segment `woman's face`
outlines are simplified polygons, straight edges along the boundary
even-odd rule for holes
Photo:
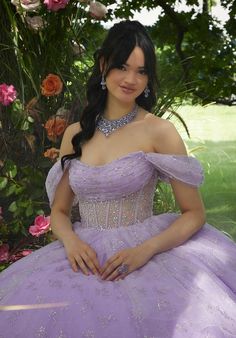
[[[106,77],[106,84],[108,92],[108,99],[115,99],[119,101],[123,104],[125,103],[130,104],[134,103],[136,98],[143,92],[146,87],[148,82],[148,78],[145,67],[145,60],[143,50],[139,47],[135,47],[129,56],[125,64],[120,66],[122,67],[111,69]]]

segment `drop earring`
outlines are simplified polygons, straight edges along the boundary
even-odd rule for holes
[[[149,95],[150,91],[150,90],[147,86],[144,91],[144,95],[146,99]]]
[[[106,89],[106,83],[104,75],[102,74],[101,82],[100,83],[103,91],[104,90]]]

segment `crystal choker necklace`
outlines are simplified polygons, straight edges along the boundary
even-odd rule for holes
[[[135,105],[135,106],[132,111],[118,119],[114,120],[109,120],[105,118],[102,116],[99,117],[97,121],[96,128],[98,129],[107,137],[113,132],[119,128],[129,123],[133,120],[137,113],[138,109],[138,105]]]

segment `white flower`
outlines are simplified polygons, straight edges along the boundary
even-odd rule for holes
[[[106,16],[107,12],[107,8],[101,3],[97,1],[91,1],[90,4],[89,10],[90,14],[93,18],[100,19],[104,18]]]
[[[27,16],[25,19],[30,28],[32,28],[32,29],[37,31],[43,28],[44,26],[44,22],[41,16],[35,16],[31,17]]]
[[[17,10],[21,10],[30,12],[32,11],[36,11],[40,8],[41,4],[40,0],[11,0],[11,3],[16,6]]]
[[[75,56],[79,56],[82,55],[85,50],[85,49],[84,45],[80,44],[78,44],[74,42],[72,46],[73,53]]]
[[[55,115],[57,116],[66,117],[68,115],[70,111],[63,106],[61,107],[60,107],[57,111]]]

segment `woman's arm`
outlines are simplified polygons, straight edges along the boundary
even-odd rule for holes
[[[90,275],[89,270],[95,274],[99,274],[100,268],[96,253],[88,244],[81,240],[77,234],[73,230],[70,218],[71,211],[74,195],[69,183],[69,173],[66,169],[57,187],[51,209],[51,227],[54,234],[63,244],[70,264],[73,270],[77,272],[79,267],[85,275]],[[73,148],[71,142],[73,135],[78,132],[78,124],[77,123],[68,127],[65,132],[62,140],[60,152],[60,157],[67,154],[73,153]]]
[[[181,212],[181,214],[166,230],[146,241],[143,244],[149,251],[153,255],[170,249],[180,245],[190,238],[195,233],[202,227],[205,222],[205,212],[202,200],[200,195],[198,189],[176,180],[171,180],[171,184],[174,195]],[[155,123],[152,124],[152,131],[154,148],[156,152],[161,153],[168,154],[187,155],[186,149],[183,141],[172,123],[166,120],[159,119],[155,119]]]
[[[56,190],[54,200],[52,204],[51,211],[51,227],[54,234],[61,242],[63,242],[71,238],[74,234],[71,223],[70,218],[70,214],[72,206],[74,195],[70,187],[69,183],[69,179],[68,170],[66,170]],[[73,149],[71,141],[72,138],[75,133],[78,132],[78,124],[71,124],[66,130],[63,136],[60,149],[60,158],[65,155],[73,153]]]
[[[63,176],[57,187],[55,194],[54,200],[51,207],[51,214],[50,218],[51,222],[51,228],[53,233],[56,237],[58,239],[63,243],[70,239],[74,234],[71,223],[70,219],[70,215],[73,199],[74,198],[73,193],[70,188],[69,183],[68,171],[66,171]]]

